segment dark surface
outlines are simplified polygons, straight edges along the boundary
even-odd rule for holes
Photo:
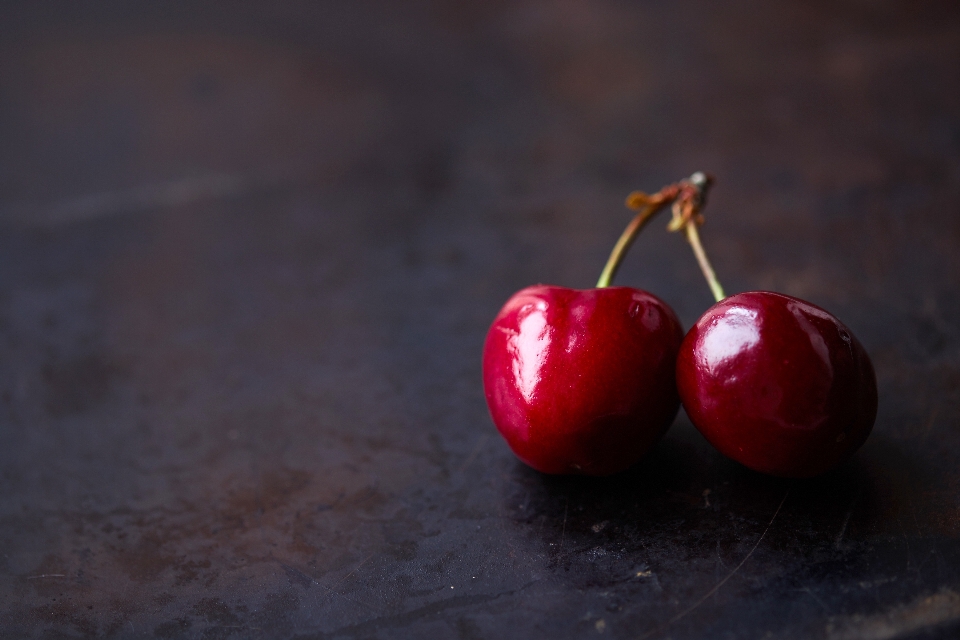
[[[4,638],[583,638],[948,638],[960,633],[960,10],[949,2],[582,2],[540,2],[26,3],[0,5],[0,627]],[[651,455],[626,474],[603,480],[545,478],[519,464],[493,430],[481,392],[480,351],[487,325],[511,292],[535,282],[591,287],[630,212],[621,203],[631,189],[654,190],[699,168],[717,175],[702,235],[728,292],[766,287],[808,299],[837,315],[865,344],[877,369],[881,407],[874,433],[852,462],[819,480],[787,482],[757,475],[720,457],[681,416]],[[649,289],[671,304],[688,327],[711,301],[685,243],[655,223],[636,244],[616,282]]]

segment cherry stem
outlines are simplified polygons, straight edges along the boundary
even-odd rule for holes
[[[639,233],[651,218],[675,199],[680,190],[679,185],[669,185],[656,194],[648,195],[642,192],[633,192],[626,198],[626,205],[631,208],[640,210],[624,230],[613,249],[597,283],[596,288],[604,288],[610,286],[611,282],[623,260],[627,251]]]
[[[702,172],[696,172],[688,179],[682,182],[681,193],[675,201],[672,208],[673,218],[668,227],[669,232],[683,230],[714,297],[717,303],[727,297],[711,265],[701,242],[697,227],[704,222],[703,217],[700,213],[705,203],[706,193],[713,181],[711,177]]]
[[[686,237],[691,246],[703,274],[717,303],[724,299],[726,295],[708,259],[700,240],[696,224],[686,224],[685,229]]]

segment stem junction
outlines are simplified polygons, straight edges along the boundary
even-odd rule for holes
[[[672,219],[667,229],[674,232],[683,230],[693,250],[699,265],[717,302],[726,297],[702,246],[697,227],[704,222],[700,212],[705,204],[706,194],[714,179],[704,172],[696,172],[686,179],[670,185],[651,195],[639,191],[631,193],[625,201],[628,207],[639,211],[624,230],[613,249],[597,283],[597,288],[609,287],[627,251],[637,236],[650,219],[665,207],[672,204]]]

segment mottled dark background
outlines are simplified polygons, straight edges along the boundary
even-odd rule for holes
[[[960,634],[960,10],[956,2],[843,0],[696,2],[601,0],[302,2],[5,2],[0,5],[0,638],[830,638],[950,638]],[[682,414],[655,452],[627,474],[602,480],[544,478],[516,461],[489,421],[480,384],[479,353],[489,321],[513,290],[538,282],[590,287],[630,213],[621,204],[632,189],[654,190],[699,168],[718,176],[702,234],[728,292],[766,287],[806,298],[832,311],[853,329],[873,356],[881,392],[874,435],[848,465],[818,480],[788,483],[749,472],[712,451]],[[657,223],[636,244],[617,281],[657,292],[690,325],[712,300],[684,243]]]

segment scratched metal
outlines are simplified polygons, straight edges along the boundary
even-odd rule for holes
[[[832,2],[364,2],[2,3],[0,17],[0,638],[946,638],[960,635],[960,52],[960,12],[954,3]],[[515,460],[488,419],[480,385],[480,349],[489,321],[511,292],[536,281],[590,287],[628,215],[621,200],[633,188],[652,190],[699,168],[718,176],[702,236],[728,291],[771,288],[822,304],[851,326],[875,359],[881,397],[876,431],[851,463],[820,479],[792,483],[751,473],[713,452],[682,415],[652,455],[621,476],[598,480],[541,477]],[[617,279],[663,296],[689,326],[711,301],[685,244],[655,224],[639,240]]]

